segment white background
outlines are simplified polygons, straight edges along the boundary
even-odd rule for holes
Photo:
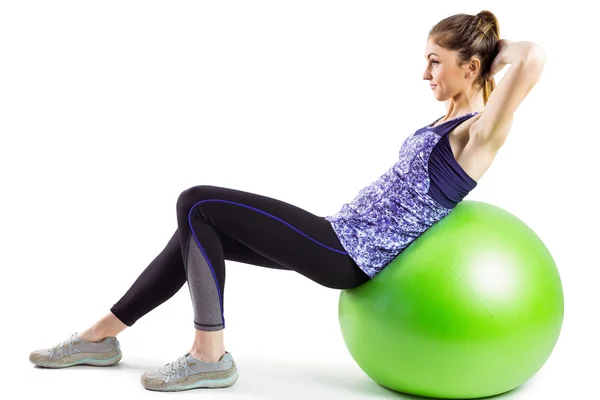
[[[448,15],[492,10],[499,19],[502,38],[536,42],[546,51],[547,63],[541,79],[516,112],[511,133],[492,166],[467,198],[497,205],[519,217],[537,233],[550,250],[560,270],[565,292],[565,318],[561,337],[551,357],[537,375],[521,388],[500,397],[508,399],[588,399],[597,395],[599,291],[598,232],[598,56],[595,38],[596,15],[577,1],[538,7],[531,2],[437,1],[422,2],[376,1],[26,1],[3,1],[0,10],[0,117],[2,316],[2,381],[17,398],[60,395],[65,399],[155,395],[138,383],[142,373],[176,359],[190,349],[193,337],[192,309],[187,284],[172,298],[119,335],[124,359],[114,368],[77,367],[60,370],[36,369],[27,361],[30,351],[52,346],[103,317],[165,245],[176,228],[176,199],[184,189],[201,184],[224,186],[277,198],[322,216],[332,214],[395,163],[401,142],[412,132],[446,113],[444,104],[436,101],[427,81],[423,80],[425,45],[429,28]],[[230,389],[191,394],[228,398],[409,399],[377,385],[360,370],[344,346],[337,317],[339,291],[322,287],[298,274],[227,261],[225,300],[225,345],[237,361],[241,379]],[[509,66],[495,77],[499,83]]]

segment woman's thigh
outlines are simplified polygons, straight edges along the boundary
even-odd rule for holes
[[[189,222],[195,218],[211,225],[221,238],[225,259],[270,268],[293,270],[322,285],[332,288],[342,289],[355,287],[369,280],[369,276],[362,271],[345,251],[330,223],[324,218],[298,207],[280,200],[248,192],[222,187],[206,185],[199,185],[188,189],[181,194],[177,203],[178,213],[182,219],[185,209]]]

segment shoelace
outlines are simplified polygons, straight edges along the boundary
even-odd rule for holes
[[[72,354],[74,348],[73,346],[74,338],[76,334],[77,333],[73,333],[69,338],[61,342],[49,349],[50,354],[52,355],[60,351],[61,355],[64,355],[65,350],[67,349],[67,344],[69,352],[66,354]]]
[[[177,380],[188,375],[193,372],[189,367],[187,361],[187,354],[181,357],[180,357],[175,361],[165,364],[165,372],[167,373],[167,377],[164,383],[169,383],[172,379]]]
[[[187,354],[185,355],[180,357],[176,360],[170,363],[165,364],[165,370],[168,374],[172,374],[177,373],[178,370],[183,369],[187,367]]]

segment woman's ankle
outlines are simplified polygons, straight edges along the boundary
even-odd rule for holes
[[[91,342],[100,342],[108,337],[116,337],[116,335],[129,327],[120,320],[111,312],[109,312],[90,327],[78,335],[84,340]]]
[[[88,329],[80,333],[78,333],[78,336],[82,339],[89,342],[95,343],[103,341],[105,338],[110,336],[111,335],[104,334],[92,328],[88,328]]]

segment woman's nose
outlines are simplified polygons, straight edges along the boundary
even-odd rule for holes
[[[428,80],[432,79],[431,75],[429,71],[429,67],[427,67],[424,72],[423,74],[423,78],[424,80]]]

